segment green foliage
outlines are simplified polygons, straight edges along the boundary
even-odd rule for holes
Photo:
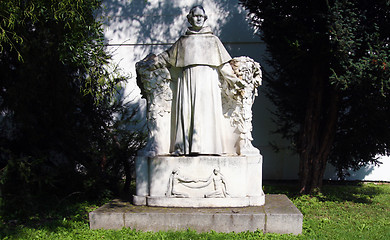
[[[382,185],[366,184],[361,186],[328,186],[324,188],[323,193],[313,197],[312,196],[304,195],[293,200],[294,204],[299,208],[304,215],[304,227],[306,234],[312,238],[319,239],[387,239],[390,235],[390,225],[385,219],[389,218],[389,213],[385,210],[390,206],[388,204],[390,189],[389,185]]]
[[[376,158],[377,154],[388,154],[390,128],[387,127],[390,120],[389,110],[390,72],[388,68],[390,48],[389,49],[390,37],[389,25],[390,7],[385,1],[340,1],[335,3],[331,10],[330,24],[330,37],[332,59],[331,66],[330,82],[342,89],[341,95],[343,100],[340,105],[339,124],[330,162],[338,168],[340,173],[345,169],[358,169],[369,162],[377,163]]]
[[[16,220],[5,222],[0,227],[0,238],[5,239],[124,239],[333,239],[388,239],[390,235],[390,225],[388,221],[390,214],[387,210],[390,206],[390,185],[363,184],[350,186],[342,185],[326,185],[322,193],[315,196],[303,195],[288,196],[304,215],[303,233],[297,236],[274,234],[264,234],[260,231],[236,233],[217,233],[213,231],[206,233],[198,233],[192,230],[180,231],[143,232],[125,228],[118,230],[90,230],[87,218],[87,213],[93,210],[103,202],[63,202],[54,212],[52,208],[48,213],[22,220]],[[291,192],[292,186],[278,186],[266,185],[265,189],[271,193]]]
[[[107,95],[112,96],[119,79],[111,76],[111,72],[106,65],[109,57],[105,51],[103,34],[100,21],[95,21],[95,13],[100,8],[101,0],[58,0],[54,1],[38,0],[30,1],[12,0],[5,0],[0,2],[0,15],[2,19],[0,22],[0,49],[3,54],[7,54],[8,51],[16,52],[18,60],[24,62],[24,57],[22,52],[25,46],[30,44],[29,34],[41,32],[41,28],[48,27],[52,30],[44,33],[54,36],[47,36],[47,40],[46,44],[57,44],[56,49],[59,55],[59,60],[64,64],[70,67],[82,67],[83,71],[74,76],[75,78],[80,77],[83,85],[81,86],[85,94],[92,94],[98,102]]]
[[[389,109],[390,77],[389,63],[390,49],[390,2],[381,0],[373,1],[364,0],[354,1],[345,0],[315,1],[241,0],[241,2],[250,13],[254,27],[259,30],[259,35],[267,45],[267,49],[270,54],[269,63],[273,71],[264,75],[269,98],[278,109],[274,112],[278,126],[276,132],[291,141],[291,148],[300,154],[302,162],[309,161],[313,163],[324,156],[338,169],[340,178],[344,177],[345,171],[351,168],[355,170],[369,163],[380,164],[375,156],[389,154],[390,138],[390,113]],[[306,154],[310,155],[310,161],[301,157]],[[321,151],[328,148],[326,144],[330,144],[329,151]],[[336,126],[332,126],[335,120]]]
[[[120,96],[120,83],[126,79],[116,73],[116,69],[109,66],[110,55],[106,52],[101,24],[94,19],[101,2],[97,0],[62,0],[48,1],[44,0],[24,1],[2,0],[0,4],[0,48],[0,71],[2,75],[0,82],[0,185],[1,212],[8,218],[21,215],[30,216],[51,202],[58,203],[66,199],[81,197],[102,197],[112,194],[119,194],[121,181],[127,175],[126,181],[130,181],[131,166],[136,150],[142,146],[144,136],[134,129],[123,130],[124,126],[134,125],[134,116],[138,110],[124,103]]]

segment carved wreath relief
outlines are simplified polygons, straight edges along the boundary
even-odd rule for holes
[[[171,78],[170,71],[165,67],[155,69],[150,67],[149,57],[150,58],[154,56],[149,54],[146,58],[136,64],[137,73],[142,83],[142,90],[146,96],[148,105],[147,116],[147,126],[149,135],[147,144],[145,148],[147,150],[146,155],[156,155],[156,153],[164,154],[169,152],[165,148],[163,151],[160,143],[166,140],[164,139],[160,139],[164,134],[160,132],[160,129],[165,127],[165,125],[170,124],[170,116],[173,94],[170,86]]]
[[[260,65],[252,59],[248,57],[243,56],[233,58],[230,63],[236,76],[240,79],[240,85],[242,86],[240,89],[232,88],[225,82],[221,83],[224,113],[225,117],[229,118],[232,126],[236,127],[240,134],[240,153],[258,153],[258,149],[254,148],[251,142],[253,139],[251,134],[252,128],[252,111],[251,109],[255,99],[258,94],[257,87],[261,85],[262,75]]]
[[[204,194],[204,198],[225,198],[230,196],[227,191],[227,187],[225,178],[218,169],[214,169],[212,174],[206,179],[190,179],[180,175],[180,171],[178,169],[174,169],[171,174],[169,179],[168,184],[166,195],[168,197],[182,198],[186,198],[190,197],[189,194],[182,192],[178,191],[177,189],[179,185],[183,186],[187,188],[196,189],[200,189],[205,188],[211,184],[213,184],[213,191]],[[193,183],[202,183],[196,185]]]

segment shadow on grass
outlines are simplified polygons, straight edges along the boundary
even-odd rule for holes
[[[81,226],[88,223],[88,212],[92,211],[109,199],[102,199],[95,201],[89,201],[85,199],[76,197],[72,199],[59,202],[44,200],[42,198],[41,202],[34,202],[35,207],[29,210],[25,209],[26,213],[23,215],[14,216],[6,214],[0,217],[0,240],[7,237],[11,239],[26,239],[31,232],[42,231],[52,232],[56,233],[62,231],[72,231],[77,226]]]
[[[284,194],[289,198],[294,198],[300,196],[298,182],[294,180],[290,181],[270,181],[264,180],[263,183],[263,189],[265,194]]]
[[[320,200],[324,201],[343,202],[348,201],[356,203],[372,204],[373,203],[372,199],[376,196],[385,193],[384,189],[378,186],[373,184],[356,183],[354,184],[342,185],[328,184],[323,186],[322,195],[324,196],[324,200],[320,199]]]
[[[350,182],[346,181],[341,182],[339,181],[324,181],[323,187],[320,193],[313,194],[313,197],[317,197],[321,201],[326,202],[324,201],[343,202],[348,201],[358,203],[371,204],[374,197],[385,192],[383,189],[373,183],[369,184],[354,181]],[[301,196],[299,193],[299,186],[297,181],[264,181],[264,192],[267,194],[284,194],[291,199]]]
[[[134,193],[135,195],[135,181],[132,181],[130,187],[129,192],[116,196],[109,194],[92,199],[84,194],[76,194],[64,199],[60,200],[56,198],[47,196],[45,197],[39,197],[31,199],[27,209],[20,208],[17,215],[7,210],[0,213],[0,239],[7,237],[13,239],[25,239],[29,231],[43,230],[49,232],[58,233],[62,231],[70,232],[81,228],[85,229],[85,225],[88,224],[89,218],[88,213],[109,202],[109,207],[112,208],[124,207],[121,201],[110,201],[114,198],[126,199],[129,200]]]

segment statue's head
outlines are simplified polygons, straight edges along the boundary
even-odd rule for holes
[[[188,21],[192,26],[193,29],[198,31],[199,30],[203,27],[204,23],[207,19],[207,16],[204,9],[201,5],[197,5],[193,7],[192,7],[187,16]]]

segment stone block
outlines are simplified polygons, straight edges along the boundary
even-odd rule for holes
[[[164,207],[234,207],[259,206],[264,204],[264,194],[262,190],[262,156],[259,154],[251,156],[209,156],[207,155],[179,157],[169,156],[147,157],[136,157],[136,194],[133,199],[133,203],[136,205],[159,206]]]
[[[267,222],[265,232],[288,233],[298,234],[302,233],[303,215],[296,207],[287,197],[286,195],[274,195],[270,194],[272,195],[267,195],[266,200],[264,207],[267,218]]]
[[[133,213],[125,213],[125,226],[134,229],[146,231],[163,231],[172,230],[174,231],[191,229],[200,232],[208,232],[212,230],[219,232],[230,232],[255,231],[258,229],[264,230],[265,218],[264,212],[254,207],[245,209],[236,208],[232,209],[228,208],[201,209],[183,208],[169,209],[153,208],[152,212],[135,214]]]
[[[266,195],[264,206],[213,208],[177,208],[134,206],[129,203],[118,200],[114,200],[89,214],[90,224],[90,229],[120,229],[123,227],[127,227],[138,230],[149,231],[185,230],[189,228],[198,232],[208,232],[212,230],[219,232],[237,232],[261,230],[266,233],[285,233],[300,234],[302,231],[302,226],[303,216],[288,198],[284,195]]]
[[[107,229],[121,229],[124,225],[124,213],[122,212],[106,212],[94,211],[89,213],[90,227],[92,229],[102,229],[100,228]]]

